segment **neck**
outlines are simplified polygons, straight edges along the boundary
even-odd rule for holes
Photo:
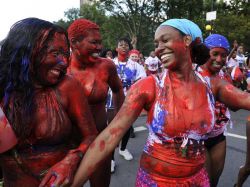
[[[204,70],[202,71],[206,71],[206,73],[210,75],[210,76],[215,75],[218,73],[214,73],[209,70],[208,65],[206,62],[205,64],[200,67]]]
[[[193,80],[194,76],[194,73],[192,69],[192,65],[191,60],[190,62],[186,62],[185,65],[182,65],[181,68],[174,70],[169,71],[170,79],[177,79],[181,81],[190,82],[188,81]]]
[[[127,61],[127,55],[124,55],[118,54],[118,59],[120,62],[124,62]]]
[[[70,62],[70,66],[77,69],[85,69],[86,68],[86,64],[88,63],[85,63],[78,58],[74,53],[72,53]]]

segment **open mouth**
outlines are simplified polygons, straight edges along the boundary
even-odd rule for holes
[[[216,62],[214,62],[213,61],[212,66],[218,69],[221,69],[223,67],[221,65]]]
[[[66,74],[66,70],[63,70],[54,69],[50,70],[50,73],[55,76],[61,78]]]
[[[165,61],[171,58],[172,54],[173,53],[166,53],[168,54],[164,54],[160,56],[161,61]]]
[[[92,53],[91,56],[95,58],[98,58],[100,56],[99,53]]]

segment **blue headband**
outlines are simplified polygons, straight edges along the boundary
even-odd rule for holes
[[[210,49],[217,47],[226,49],[228,53],[230,49],[230,46],[228,40],[223,36],[218,34],[212,34],[210,35],[206,38],[204,42],[206,46]]]
[[[202,33],[198,25],[191,21],[186,19],[169,19],[161,24],[160,26],[171,26],[187,35],[190,35],[192,37],[192,41],[193,41],[197,38],[200,38],[201,42],[202,40],[203,42]]]

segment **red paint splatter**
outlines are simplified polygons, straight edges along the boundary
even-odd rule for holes
[[[105,146],[105,141],[103,140],[101,140],[99,146],[101,152],[104,150]]]

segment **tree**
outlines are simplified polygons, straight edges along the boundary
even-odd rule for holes
[[[206,13],[212,10],[217,11],[217,19],[211,22],[213,26],[213,33],[218,33],[226,36],[231,42],[237,40],[244,43],[248,49],[250,46],[250,41],[248,40],[249,32],[249,12],[250,12],[248,0],[230,0],[228,3],[223,0],[142,0],[101,0],[90,5],[86,4],[82,5],[80,9],[70,9],[65,13],[66,21],[61,19],[57,23],[66,28],[75,19],[79,17],[90,19],[100,25],[103,42],[104,47],[115,49],[117,39],[125,36],[136,41],[133,46],[147,55],[154,47],[153,40],[155,31],[159,24],[167,19],[174,18],[186,18],[191,20],[198,24],[203,31],[204,37],[208,35],[205,30],[205,25],[208,24],[205,19]]]
[[[67,30],[67,29],[72,22],[76,19],[79,18],[80,12],[81,11],[77,8],[71,8],[64,12],[64,16],[66,19],[66,21],[62,19],[61,19],[56,22],[53,22],[56,24],[62,27]]]

